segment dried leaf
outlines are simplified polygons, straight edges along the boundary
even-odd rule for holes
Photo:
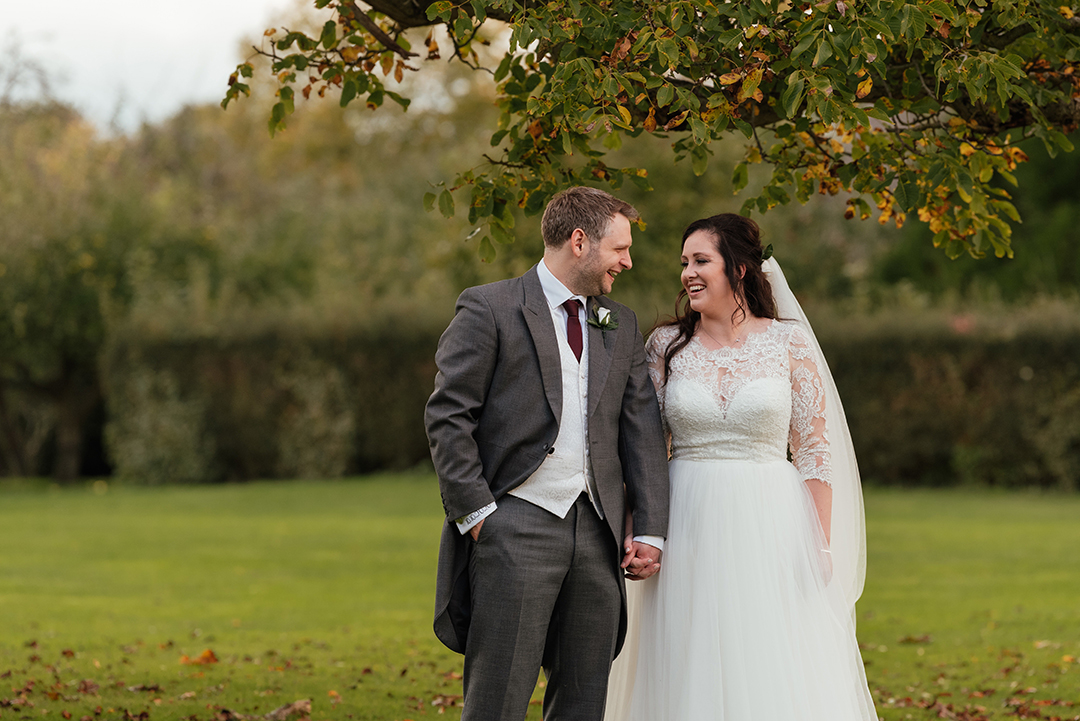
[[[218,659],[212,650],[208,648],[203,651],[199,656],[193,659],[186,655],[182,655],[179,661],[180,664],[187,665],[205,665],[218,663]]]

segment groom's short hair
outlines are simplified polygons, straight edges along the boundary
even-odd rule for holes
[[[621,214],[633,223],[641,217],[633,206],[601,190],[583,186],[574,186],[557,193],[549,202],[542,217],[541,230],[545,246],[555,249],[562,247],[576,229],[581,229],[588,238],[598,240],[606,235],[616,214]]]

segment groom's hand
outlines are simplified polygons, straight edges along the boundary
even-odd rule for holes
[[[625,577],[630,580],[643,580],[655,574],[660,568],[661,550],[648,544],[628,539],[626,546],[628,550],[620,566],[626,571]]]
[[[476,525],[472,527],[469,531],[474,542],[478,541],[478,537],[480,530],[486,519],[481,519]]]

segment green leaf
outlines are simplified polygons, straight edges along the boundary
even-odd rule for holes
[[[747,163],[743,162],[735,166],[732,178],[733,191],[736,193],[745,188],[748,182],[748,167]]]
[[[498,223],[492,221],[489,225],[491,235],[495,241],[501,244],[512,244],[515,239],[513,233]]]
[[[428,192],[423,195],[423,201],[424,207],[427,212],[430,212],[434,209],[437,196],[434,193]]]
[[[278,102],[272,107],[271,116],[268,122],[268,127],[271,137],[275,135],[277,130],[285,125],[284,120],[286,113],[284,103]]]
[[[1015,222],[1021,222],[1021,218],[1017,210],[1013,204],[1007,201],[998,200],[993,203],[1004,212],[1009,218]]]
[[[494,261],[496,257],[496,250],[489,237],[485,235],[480,242],[478,250],[478,254],[482,262],[486,263],[490,263]]]
[[[452,218],[455,213],[455,207],[454,200],[451,194],[448,190],[444,189],[439,195],[438,200],[440,212],[446,218]]]
[[[657,93],[657,105],[662,108],[670,105],[674,96],[674,87],[669,84],[664,84]]]
[[[897,202],[905,212],[909,212],[915,208],[919,193],[918,188],[913,182],[907,182],[900,180],[897,184],[894,194]]]
[[[705,146],[698,145],[691,151],[692,165],[693,171],[696,176],[701,176],[706,172],[708,164],[708,155]]]
[[[294,98],[294,90],[290,87],[287,86],[279,88],[278,95],[283,105],[284,105],[286,114],[290,114],[295,111]]]
[[[439,19],[445,21],[449,20],[450,14],[454,8],[454,3],[449,0],[440,0],[427,7],[426,13],[428,20],[434,20]]]
[[[810,34],[803,38],[792,51],[790,55],[790,59],[795,59],[811,47],[814,43],[819,41],[819,34]]]
[[[669,38],[661,39],[657,44],[657,48],[661,61],[670,69],[678,68],[680,57],[678,46],[675,41]]]
[[[800,73],[796,72],[789,77],[787,86],[781,97],[781,103],[785,116],[790,119],[796,116],[798,109],[802,102],[805,83]]]
[[[620,132],[615,131],[606,134],[602,142],[603,146],[611,150],[619,150],[622,146],[622,137]]]
[[[811,66],[816,67],[827,60],[832,57],[832,47],[828,42],[823,39],[821,40]]]
[[[320,41],[324,48],[331,49],[337,44],[336,27],[336,23],[331,20],[325,23],[322,30]]]
[[[547,199],[547,194],[539,190],[535,190],[529,194],[524,207],[524,211],[526,215],[531,216],[538,214],[543,210]]]
[[[345,107],[356,97],[358,90],[358,86],[354,79],[350,78],[344,82],[340,99],[340,107]]]
[[[494,75],[494,80],[497,82],[501,82],[509,73],[511,64],[514,59],[514,55],[511,53],[507,53],[503,58],[498,67]]]

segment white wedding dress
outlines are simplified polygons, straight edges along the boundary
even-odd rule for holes
[[[853,604],[842,583],[833,579],[831,557],[807,483],[831,483],[831,457],[824,408],[826,398],[811,338],[798,324],[772,321],[767,328],[750,334],[739,347],[710,350],[695,338],[672,359],[669,378],[663,378],[663,352],[677,335],[674,326],[655,330],[648,343],[650,364],[672,450],[670,522],[660,573],[643,582],[628,582],[630,624],[626,645],[612,668],[605,721],[876,721],[877,717],[867,685],[854,631]]]

